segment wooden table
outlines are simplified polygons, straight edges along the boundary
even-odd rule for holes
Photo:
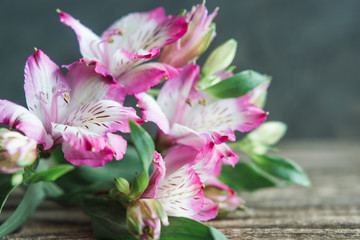
[[[282,144],[280,155],[296,160],[311,177],[313,188],[305,188],[298,186],[292,186],[282,189],[271,189],[263,190],[253,193],[245,193],[241,196],[246,200],[248,208],[247,212],[237,212],[222,220],[212,221],[208,223],[220,230],[230,239],[360,239],[360,142],[328,141],[295,141]],[[45,202],[31,217],[19,231],[3,239],[93,239],[89,219],[80,210],[65,208],[51,202]],[[16,195],[8,205],[3,214],[2,220],[8,216],[9,212],[15,208],[17,200],[21,195]]]

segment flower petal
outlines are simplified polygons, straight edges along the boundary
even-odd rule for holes
[[[165,78],[167,79],[171,79],[179,75],[179,71],[169,65],[157,63],[148,63],[136,67],[131,70],[127,72],[118,79],[119,83],[125,86],[126,90],[126,94],[130,95],[147,91],[152,87],[158,84],[161,80]]]
[[[81,53],[83,57],[89,59],[98,61],[104,65],[104,60],[103,56],[104,50],[104,45],[99,37],[88,28],[80,23],[80,21],[75,19],[70,15],[62,11],[58,10],[60,21],[64,24],[72,28],[76,34],[78,39],[79,44]]]
[[[218,214],[219,207],[210,199],[208,198],[204,198],[204,205],[200,212],[199,212],[195,215],[192,218],[199,221],[207,221],[215,218]]]
[[[70,143],[64,142],[62,145],[62,149],[64,153],[64,157],[72,164],[77,166],[86,165],[93,167],[98,167],[102,166],[107,162],[112,160],[113,158],[113,152],[111,149],[107,148],[101,151],[96,152],[88,151],[80,151],[72,146]]]
[[[195,87],[196,87],[197,81],[199,74],[199,67],[194,64],[190,64],[181,68],[180,74],[177,78],[168,80],[164,85],[161,90],[157,100],[158,103],[167,117],[171,123],[176,122],[180,122],[185,112],[190,106],[189,101],[197,95]]]
[[[238,163],[239,159],[239,158],[226,143],[221,143],[223,144],[215,145],[216,150],[222,155],[222,159],[223,163],[227,165],[231,165],[233,167]]]
[[[214,143],[210,142],[205,145],[200,151],[197,155],[192,167],[196,172],[199,176],[201,181],[205,184],[206,184],[208,178],[216,176],[220,173],[222,161],[221,161],[223,156],[217,151],[216,150]]]
[[[107,40],[109,36],[108,32],[120,32],[120,34],[114,34],[112,37],[112,42],[109,46],[109,52],[113,52],[119,49],[124,49],[129,52],[136,53],[140,49],[149,50],[155,48],[160,48],[175,41],[184,35],[187,30],[187,23],[185,17],[173,16],[165,16],[164,8],[157,8],[151,11],[139,13],[132,13],[116,21],[106,30],[102,36],[102,38]]]
[[[55,138],[57,136],[62,137],[63,141],[67,142],[75,149],[82,151],[90,151],[97,152],[101,151],[105,149],[107,145],[107,139],[105,136],[97,134],[82,127],[78,127],[60,124],[55,124],[54,122],[53,127],[53,133]]]
[[[169,216],[191,217],[195,215],[202,209],[204,203],[203,190],[202,192],[203,185],[198,176],[192,168],[187,164],[171,174],[166,176],[164,180],[159,182],[157,189],[155,198],[159,200]]]
[[[138,117],[135,110],[130,107],[123,107],[120,103],[110,100],[101,100],[99,101],[91,102],[73,110],[64,121],[64,125],[79,127],[94,133],[102,135],[106,133],[119,131],[128,133],[130,130],[128,120],[131,119],[139,123],[143,123],[143,120]],[[59,130],[64,132],[67,130]]]
[[[169,138],[179,144],[187,145],[188,146],[192,146],[198,149],[201,149],[207,142],[207,141],[203,139],[210,139],[211,137],[212,136],[208,133],[202,133],[200,134],[192,129],[186,126],[177,123],[173,124],[173,125],[169,134],[170,136]]]
[[[192,107],[187,113],[182,120],[182,124],[191,128],[195,131],[201,133],[209,133],[212,135],[212,139],[206,139],[209,141],[213,140],[216,144],[220,144],[224,142],[228,139],[234,142],[235,138],[234,131],[237,130],[241,132],[249,131],[261,125],[266,120],[266,114],[263,110],[248,102],[243,98],[238,98],[234,99],[224,99],[218,100],[206,105],[198,104]]]
[[[66,76],[69,83],[71,89],[70,98],[70,104],[73,109],[81,106],[87,103],[102,100],[113,100],[122,104],[125,98],[125,91],[122,85],[118,84],[113,78],[112,76],[107,73],[99,73],[96,69],[99,65],[97,62],[80,59],[80,60],[68,66],[66,66],[69,71]]]
[[[138,102],[138,107],[140,108],[142,116],[144,120],[154,122],[165,134],[169,133],[169,124],[168,120],[162,110],[153,97],[145,93],[139,93],[141,94],[136,94],[135,96]]]
[[[122,159],[126,151],[127,142],[119,135],[109,133],[105,136],[96,135],[85,130],[80,128],[73,127],[67,126],[67,132],[62,135],[64,140],[63,144],[63,148],[65,159],[66,159],[73,164],[78,166],[81,165],[88,165],[94,167],[103,166],[106,162],[111,161],[113,157],[117,160]]]
[[[25,82],[24,86],[25,90],[27,104],[30,111],[36,115],[44,124],[45,127],[49,132],[51,127],[50,123],[59,121],[57,120],[59,112],[63,110],[67,104],[64,100],[64,94],[70,91],[65,79],[58,66],[45,54],[40,50],[36,50],[35,53],[28,58],[25,68]]]
[[[240,207],[240,206],[244,204],[244,200],[238,196],[237,196],[235,191],[223,183],[221,182],[216,178],[210,178],[207,186],[209,189],[205,189],[205,193],[208,198],[210,198],[218,204],[220,210],[233,211]],[[213,190],[216,189],[215,191]]]
[[[169,150],[164,159],[166,168],[167,175],[169,175],[175,172],[182,167],[187,164],[192,165],[199,151],[192,147],[188,146],[181,145],[179,146],[173,147]]]
[[[138,65],[149,60],[159,55],[160,49],[154,48],[149,51],[147,50],[139,49],[136,53],[132,53],[127,51],[123,49],[118,49],[111,53],[109,68],[117,80],[118,79],[121,84],[121,80],[120,77],[125,73],[130,70],[137,65]]]
[[[153,165],[154,169],[149,181],[149,185],[148,186],[142,195],[141,198],[155,198],[157,187],[159,181],[164,179],[166,171],[164,161],[162,157],[159,153],[155,151],[154,154],[153,161]]]
[[[25,108],[14,103],[10,102],[6,100],[0,100],[0,122],[18,130],[22,131],[28,137],[35,140],[38,143],[44,145],[44,149],[46,150],[52,147],[53,141],[50,135],[48,135],[41,121],[37,117],[37,116],[30,112]]]
[[[115,159],[118,160],[122,159],[126,151],[127,143],[127,141],[121,136],[117,134],[107,133],[108,143],[113,152],[114,156]]]

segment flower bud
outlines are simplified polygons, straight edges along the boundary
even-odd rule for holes
[[[130,191],[130,185],[129,183],[125,178],[115,177],[115,185],[117,190],[122,193],[126,195],[129,195]]]
[[[261,84],[254,89],[249,93],[250,98],[249,99],[249,103],[251,103],[259,107],[260,108],[264,108],[266,102],[267,94],[267,90],[270,84],[271,80],[271,78],[269,77],[267,77],[268,79],[269,80]]]
[[[249,133],[247,137],[251,139],[252,141],[257,142],[268,145],[273,145],[277,143],[284,135],[287,129],[287,127],[285,123],[278,121],[270,121],[261,125],[261,126]]]
[[[222,71],[229,67],[233,60],[235,56],[237,48],[237,43],[234,39],[230,39],[212,51],[210,55],[203,66],[202,70],[202,74],[207,76],[212,75],[220,71]]]
[[[137,199],[127,206],[127,215],[126,222],[128,230],[137,237],[144,240],[151,240],[160,238],[161,228],[161,223],[165,226],[169,225],[168,219],[167,215],[160,202],[156,199]]]
[[[11,131],[7,129],[0,129],[0,172],[9,173],[13,173],[19,170],[28,165],[31,165],[36,159],[38,154],[37,145],[36,141],[25,136],[20,133],[15,131]]]
[[[215,36],[215,25],[212,21],[217,13],[217,9],[213,10],[215,11],[209,15],[207,10],[205,6],[205,1],[203,3],[193,7],[191,11],[185,14],[188,24],[188,30],[186,34],[176,42],[163,48],[162,52],[159,58],[159,62],[166,63],[175,67],[180,67],[184,65],[189,62],[194,60],[206,50]]]

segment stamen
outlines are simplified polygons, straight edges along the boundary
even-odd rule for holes
[[[199,99],[198,103],[203,106],[207,105],[206,104],[206,99]]]
[[[188,97],[185,102],[191,107],[192,107],[192,104],[190,99]]]
[[[113,43],[114,42],[113,38],[109,37],[107,40],[108,43]]]
[[[64,100],[68,105],[70,101],[70,95],[67,93],[65,93],[64,96]]]
[[[123,35],[124,34],[124,30],[120,28],[119,28],[117,32],[118,34]]]
[[[58,97],[60,97],[68,104],[70,100],[70,94],[69,96],[70,89],[66,88],[66,86],[62,84],[59,84],[56,88],[53,95],[51,106],[51,121],[57,122],[58,120]]]

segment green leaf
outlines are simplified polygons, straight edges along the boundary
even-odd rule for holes
[[[311,183],[308,177],[300,166],[291,160],[269,155],[263,155],[251,154],[251,158],[258,167],[267,173],[275,177],[294,183],[304,186],[310,186]]]
[[[162,226],[162,228],[160,240],[185,240],[183,239],[190,240],[223,240],[227,239],[222,233],[212,227],[207,226],[201,223],[187,218],[175,217],[169,217],[170,225],[166,227]]]
[[[137,240],[127,229],[126,222],[126,209],[120,204],[108,197],[103,197],[83,196],[80,202],[80,206],[86,214],[90,216],[93,229],[94,236],[96,239],[123,240]]]
[[[247,70],[236,74],[233,76],[223,80],[216,84],[210,87],[205,89],[205,91],[214,96],[220,98],[233,98],[242,96],[248,93],[255,88],[261,84],[269,81],[269,77],[256,72],[251,70]]]
[[[11,183],[12,175],[10,174],[0,174],[0,214],[6,202],[6,201],[11,193],[18,185],[14,186]]]
[[[75,168],[73,165],[65,164],[60,164],[62,165],[57,165],[48,169],[38,172],[29,177],[26,182],[28,184],[30,184],[42,181],[47,182],[51,181],[55,181],[58,178],[67,173]]]
[[[41,181],[40,183],[32,184],[29,186],[22,200],[16,209],[13,213],[4,223],[0,225],[0,238],[12,232],[25,222],[25,221],[44,199],[46,195],[43,188],[43,184]]]
[[[44,182],[43,186],[44,188],[44,190],[47,196],[51,198],[58,198],[63,196],[65,192],[59,186],[53,182]]]
[[[251,191],[256,190],[262,188],[273,187],[278,184],[273,180],[251,163],[244,162],[240,162],[233,168],[225,164],[222,169],[221,174],[218,178],[230,187],[237,191]]]
[[[139,156],[143,170],[147,173],[150,166],[152,162],[153,157],[155,148],[154,143],[151,137],[142,127],[132,120],[129,120],[129,122],[131,130],[131,134],[132,140]]]

